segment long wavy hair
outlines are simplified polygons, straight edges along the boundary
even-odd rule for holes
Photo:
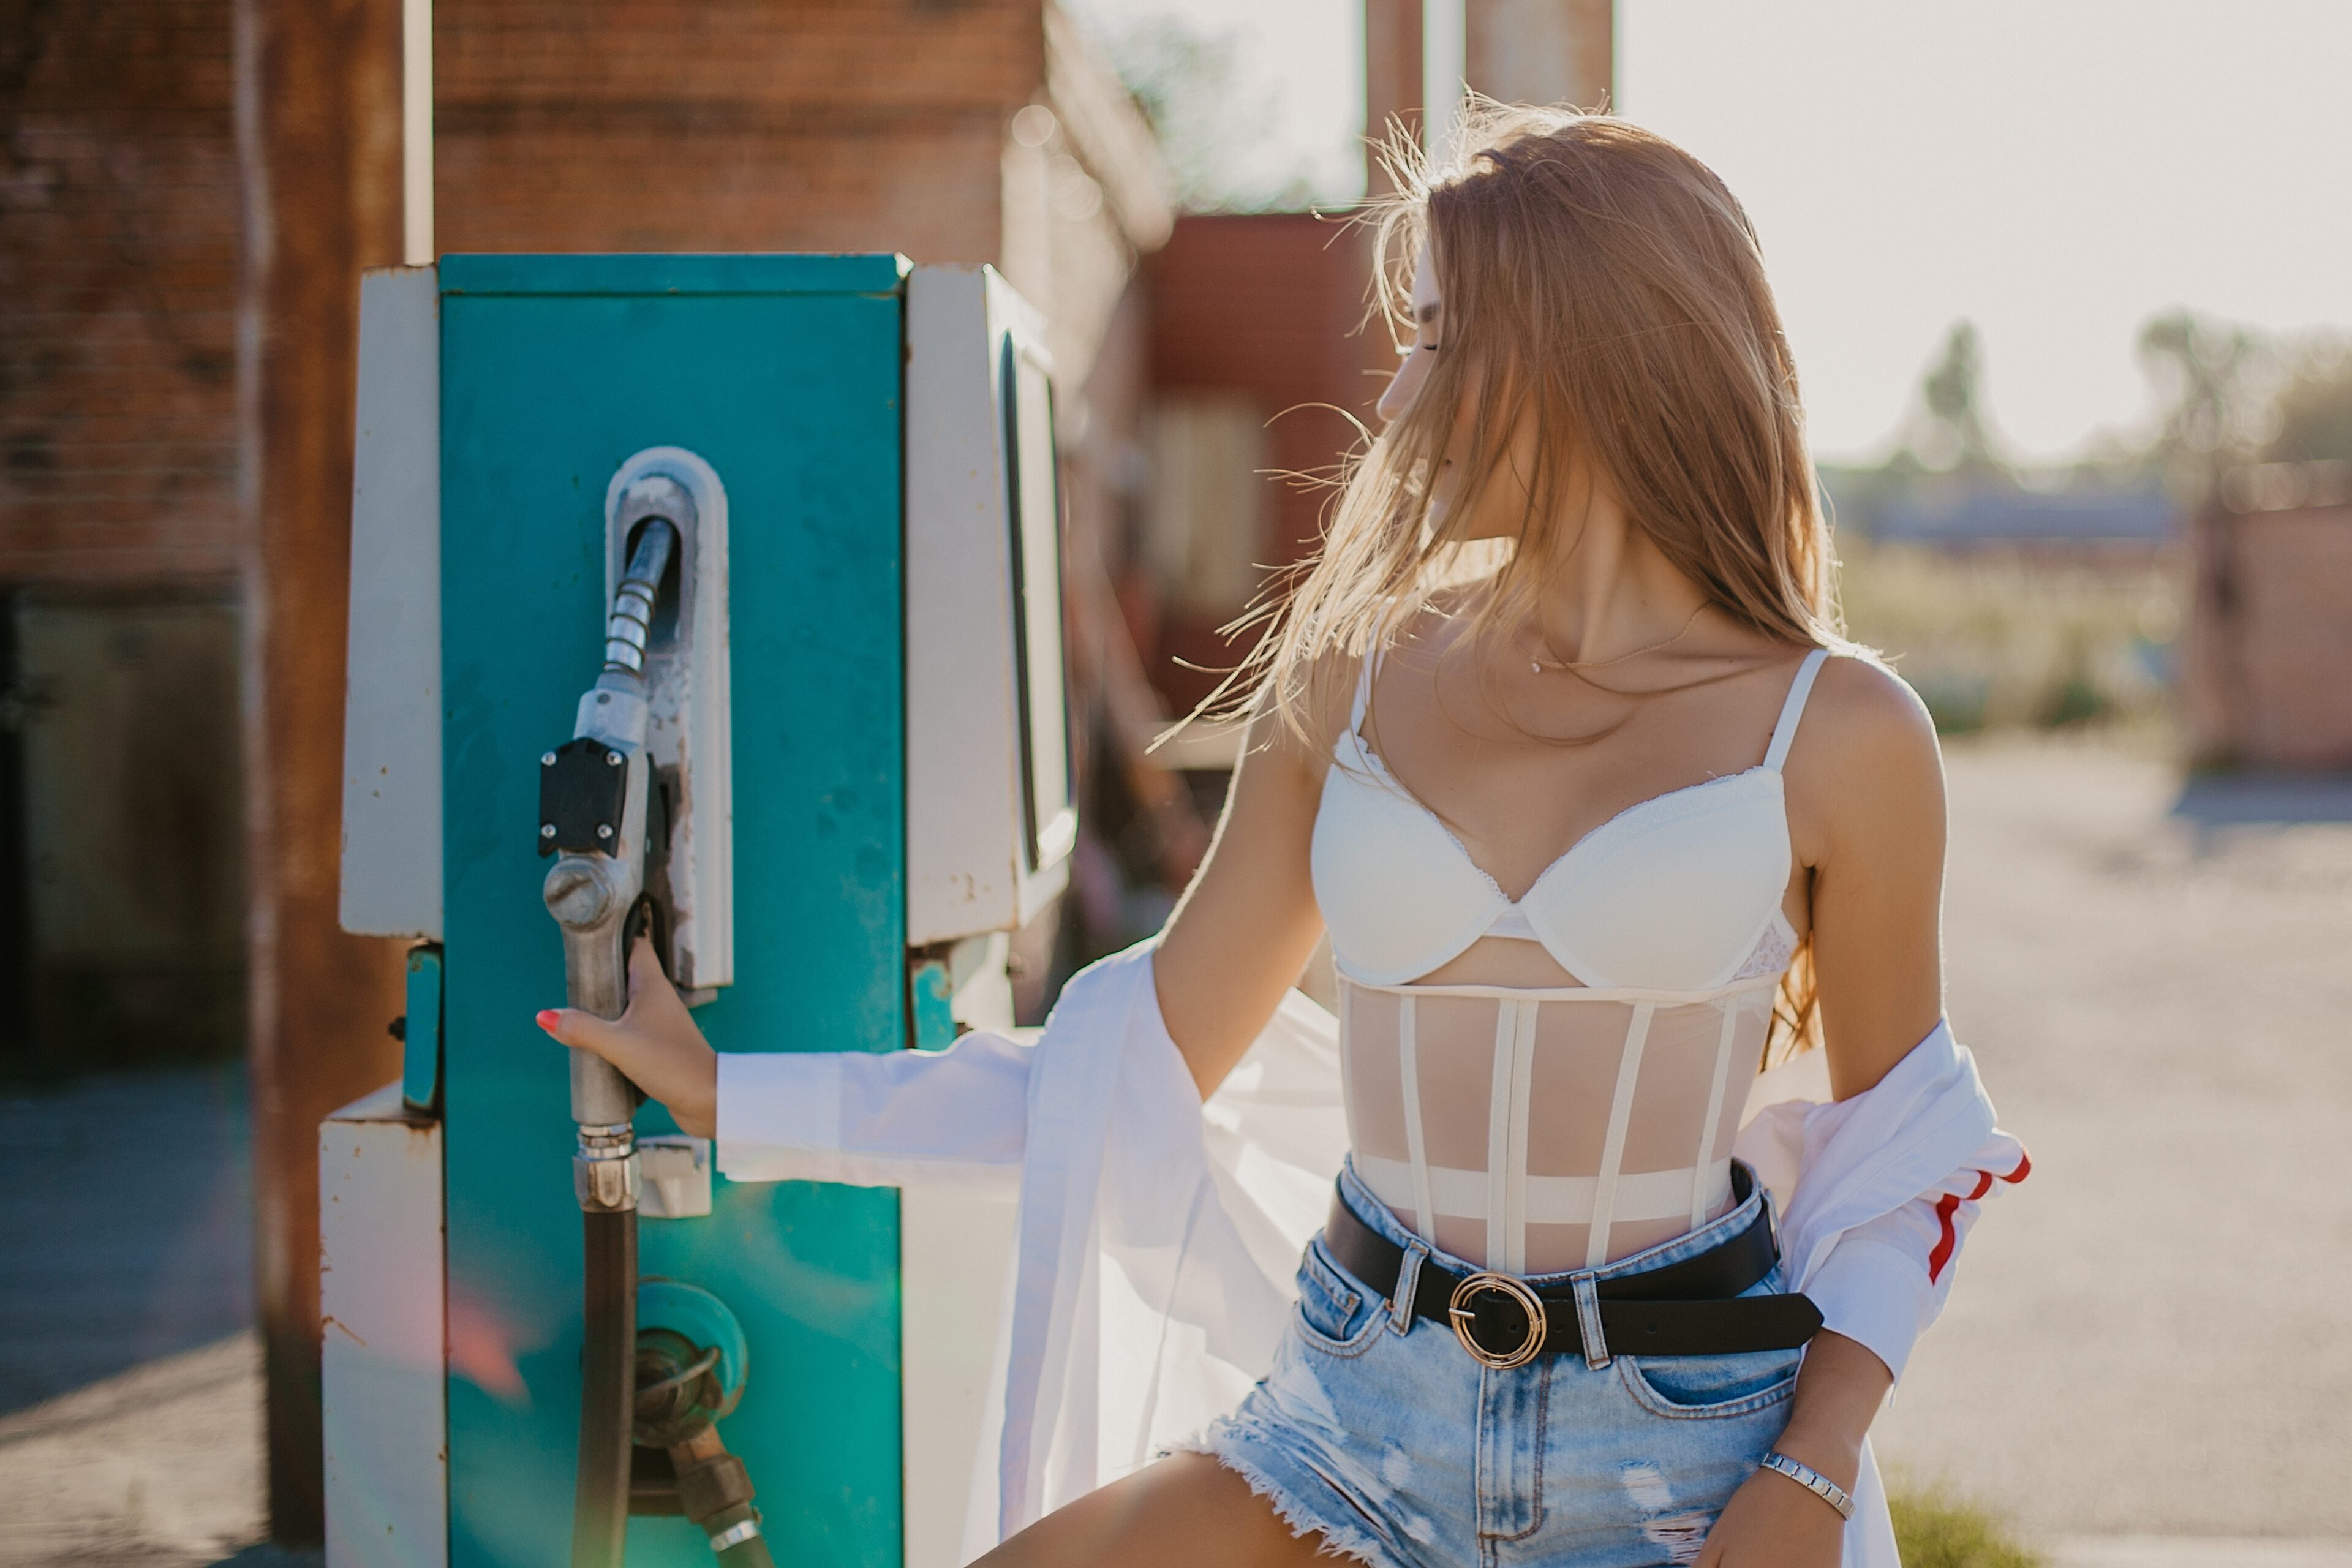
[[[1633,521],[1724,615],[1786,645],[1848,647],[1833,598],[1833,560],[1804,433],[1796,372],[1749,219],[1722,181],[1696,157],[1654,133],[1613,116],[1473,100],[1449,161],[1435,164],[1401,139],[1387,149],[1395,194],[1367,217],[1375,234],[1372,313],[1409,342],[1412,268],[1425,247],[1444,300],[1443,348],[1408,408],[1348,459],[1319,548],[1255,614],[1267,631],[1224,689],[1310,739],[1318,675],[1361,658],[1399,610],[1446,584],[1479,579],[1467,636],[1501,637],[1532,613],[1543,581],[1580,536],[1596,474],[1605,475]],[[1523,524],[1515,541],[1462,537],[1522,417],[1532,419],[1535,443]],[[1780,990],[1768,1061],[1818,1043],[1818,1010],[1808,936]],[[1470,422],[1459,491],[1433,515],[1431,488],[1464,410]]]

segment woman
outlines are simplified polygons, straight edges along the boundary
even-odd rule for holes
[[[1941,770],[1931,724],[1909,689],[1840,636],[1792,366],[1746,216],[1712,172],[1657,136],[1609,118],[1490,107],[1469,127],[1456,168],[1416,174],[1381,227],[1385,303],[1413,336],[1379,410],[1388,426],[1351,475],[1323,548],[1255,660],[1250,736],[1213,850],[1148,961],[1159,1020],[1204,1100],[1251,1049],[1327,930],[1337,963],[1349,1160],[1329,1222],[1297,1271],[1298,1309],[1261,1383],[1188,1445],[1013,1533],[989,1563],[1297,1563],[1333,1552],[1387,1565],[1480,1563],[1827,1568],[1842,1560],[1871,1419],[1949,1282],[1948,1260],[1990,1175],[2022,1176],[1940,1019]],[[1799,1195],[1843,1183],[1841,1218],[1797,1259],[1777,1252],[1769,1194],[1731,1148],[1764,1058],[1821,1045],[1836,1105],[1805,1112]],[[638,999],[621,1024],[542,1014],[551,1034],[613,1059],[696,1131],[718,1128],[736,1090],[647,963]],[[1929,1181],[1858,1200],[1853,1173],[1964,1101],[1974,1168],[1936,1155]]]

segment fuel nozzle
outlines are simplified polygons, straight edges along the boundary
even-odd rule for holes
[[[538,851],[557,857],[542,885],[543,902],[562,932],[568,1003],[607,1020],[621,1017],[628,1000],[628,946],[645,889],[649,764],[646,747],[650,718],[643,668],[661,583],[678,535],[672,520],[646,516],[607,616],[604,668],[577,707],[573,739],[541,756]],[[571,1114],[578,1131],[572,1175],[583,1222],[583,1372],[572,1558],[572,1568],[620,1568],[628,1509],[637,1270],[636,1213],[641,1176],[632,1122],[643,1095],[616,1068],[587,1050],[573,1049],[570,1063]]]
[[[654,515],[645,519],[606,618],[604,668],[578,705],[573,739],[541,755],[538,851],[558,858],[542,884],[543,901],[563,934],[567,992],[571,1005],[609,1019],[618,1017],[626,1006],[628,929],[644,893],[649,776],[646,747],[649,715],[643,671],[658,593],[678,535],[670,521]],[[583,1128],[583,1156],[593,1163],[626,1157],[610,1130],[632,1117],[639,1099],[616,1071],[583,1051],[573,1060],[572,1116]],[[583,1206],[627,1207],[617,1182],[601,1181],[582,1193]]]

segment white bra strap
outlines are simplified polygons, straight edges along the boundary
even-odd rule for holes
[[[1387,629],[1396,616],[1396,606],[1391,602],[1374,627],[1370,645],[1360,663],[1349,723],[1349,732],[1360,740],[1369,708],[1371,687],[1385,652]]]
[[[1771,738],[1763,764],[1766,770],[1776,772],[1780,770],[1792,742],[1806,703],[1819,670],[1829,657],[1828,649],[1816,648],[1806,657],[1793,679]]]

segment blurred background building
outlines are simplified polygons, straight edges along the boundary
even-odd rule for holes
[[[2325,332],[2282,342],[2181,311],[2150,320],[2137,345],[2164,416],[2145,445],[2107,444],[2069,465],[2038,467],[2006,458],[1991,430],[1974,328],[1958,322],[1923,379],[1911,421],[1892,456],[1875,467],[1824,466],[1822,479],[1837,514],[1845,604],[1857,637],[1891,653],[1948,731],[2137,724],[2197,770],[2340,771],[2352,766],[2352,699],[2341,676],[2352,654],[2352,362],[2340,337]]]

